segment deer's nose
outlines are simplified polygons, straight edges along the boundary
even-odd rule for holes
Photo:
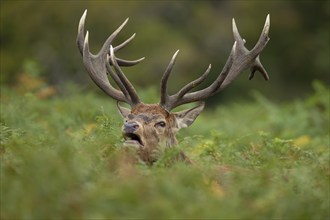
[[[128,133],[132,133],[136,131],[137,129],[138,131],[139,125],[139,124],[135,122],[125,122],[123,128],[124,132]]]

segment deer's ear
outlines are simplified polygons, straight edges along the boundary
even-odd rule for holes
[[[201,104],[193,108],[178,112],[174,113],[173,113],[176,119],[178,128],[179,129],[187,127],[191,125],[202,111],[204,108],[205,104],[203,101]]]
[[[131,113],[131,110],[127,108],[123,107],[119,105],[119,102],[117,102],[117,108],[122,117],[124,118],[129,114]]]

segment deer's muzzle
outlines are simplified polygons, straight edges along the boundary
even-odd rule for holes
[[[123,131],[126,133],[134,133],[139,129],[139,125],[135,122],[126,122],[123,127]]]
[[[140,126],[135,122],[126,122],[123,126],[123,136],[125,140],[125,145],[133,145],[139,147],[143,146],[143,144],[140,135],[136,133],[138,130]]]

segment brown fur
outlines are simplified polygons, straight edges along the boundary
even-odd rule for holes
[[[138,153],[141,159],[148,164],[152,164],[156,159],[157,152],[157,148],[159,145],[163,145],[167,147],[171,147],[177,143],[173,129],[176,125],[176,121],[174,115],[168,112],[162,108],[157,104],[139,104],[133,108],[130,114],[124,119],[128,122],[134,122],[139,124],[139,129],[135,132],[140,136],[144,146],[138,149]],[[164,128],[156,126],[156,122],[164,121],[167,124]]]
[[[142,160],[151,165],[155,160],[156,162],[159,152],[159,145],[167,148],[175,146],[177,144],[176,133],[182,126],[185,127],[189,126],[195,119],[203,108],[203,106],[199,106],[179,113],[171,113],[167,111],[158,104],[146,104],[140,103],[132,108],[131,110],[118,106],[119,111],[125,120],[123,127],[123,134],[126,139],[125,145],[132,146],[137,149],[138,154]],[[182,153],[177,157],[187,162],[191,161]],[[136,136],[140,137],[138,143]],[[125,131],[125,127],[130,132]]]

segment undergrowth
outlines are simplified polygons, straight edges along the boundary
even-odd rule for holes
[[[214,110],[206,109],[193,125],[178,135],[179,146],[163,152],[158,161],[150,168],[142,162],[130,163],[131,153],[122,150],[120,129],[121,119],[115,107],[115,102],[93,93],[85,93],[75,90],[65,97],[57,94],[55,88],[51,89],[39,82],[35,88],[22,90],[22,86],[1,88],[1,149],[1,219],[125,219],[129,218],[152,219],[257,219],[329,219],[329,88],[321,83],[314,82],[315,93],[308,98],[285,104],[276,104],[257,93],[253,93],[254,101],[226,104]],[[172,162],[178,150],[183,150],[194,162],[193,166],[180,162]],[[146,98],[156,99],[152,89],[141,94]]]

